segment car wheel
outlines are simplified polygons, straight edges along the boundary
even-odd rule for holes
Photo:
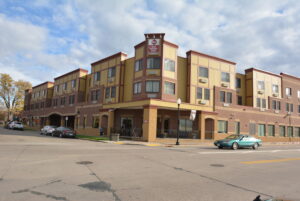
[[[254,150],[257,149],[258,149],[258,143],[255,143],[252,147]]]
[[[219,149],[223,149],[223,147],[222,146],[218,146]]]
[[[238,145],[235,141],[232,145],[232,149],[234,150],[238,149]]]

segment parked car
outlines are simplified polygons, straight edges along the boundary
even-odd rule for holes
[[[55,126],[47,125],[45,126],[41,129],[41,130],[40,134],[43,135],[52,135],[53,131],[56,131],[54,130],[58,127]]]
[[[59,127],[57,128],[52,132],[52,136],[63,137],[71,137],[75,138],[76,136],[76,132],[73,130],[69,128],[63,127]]]
[[[224,139],[215,141],[214,144],[216,146],[221,149],[227,147],[227,148],[231,148],[235,150],[239,148],[244,148],[249,147],[247,148],[253,147],[251,148],[256,149],[260,146],[262,146],[262,141],[252,136],[244,135],[230,135]]]
[[[20,122],[14,122],[16,121],[12,122],[8,125],[8,128],[16,130],[24,130],[24,127],[22,123]]]
[[[5,125],[6,130],[7,129],[10,129],[10,124],[14,121],[8,121]]]

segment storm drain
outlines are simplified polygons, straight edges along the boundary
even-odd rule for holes
[[[224,167],[224,165],[222,164],[210,164],[210,166],[215,167]]]
[[[94,162],[88,161],[79,161],[81,162],[77,162],[77,164],[84,165],[94,164],[92,163]]]

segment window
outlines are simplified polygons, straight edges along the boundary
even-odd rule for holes
[[[114,86],[112,87],[111,88],[111,98],[115,98],[116,96],[116,87]]]
[[[285,126],[279,126],[280,130],[280,136],[283,137],[285,136]]]
[[[143,69],[143,65],[142,67],[143,63],[143,60],[141,59],[136,61],[135,62],[135,72],[140,71]]]
[[[227,92],[226,95],[227,104],[228,103],[232,103],[232,93],[231,92]]]
[[[100,81],[100,71],[96,72],[94,74],[94,82],[99,81]]]
[[[55,85],[57,86],[54,86],[54,90],[55,92],[59,92],[59,85]]]
[[[91,101],[96,101],[100,99],[101,93],[100,89],[98,90],[91,91]]]
[[[266,108],[266,99],[261,99],[262,101],[262,108]]]
[[[70,106],[72,104],[74,104],[75,100],[75,95],[71,95],[70,97],[69,95],[69,102]]]
[[[218,133],[227,133],[228,131],[228,122],[223,120],[218,120]]]
[[[256,133],[256,124],[254,123],[249,123],[249,134],[251,135],[255,135]]]
[[[65,97],[62,97],[60,103],[60,105],[65,105],[66,99]]]
[[[277,94],[278,92],[279,94],[279,86],[274,84],[272,86],[272,92]]]
[[[258,81],[257,85],[257,89],[260,90],[265,90],[265,85],[264,81]]]
[[[93,122],[92,128],[93,127],[94,128],[98,128],[99,126],[99,116],[93,116],[92,122]]]
[[[197,90],[197,99],[202,99],[202,88],[198,87]]]
[[[192,121],[188,119],[180,119],[179,124],[179,130],[185,132],[190,132],[192,131],[193,121]]]
[[[165,70],[175,72],[175,61],[168,59],[164,59],[164,68]]]
[[[298,113],[300,113],[300,105],[298,105]]]
[[[266,99],[258,98],[256,100],[257,102],[256,103],[257,107],[266,108]]]
[[[266,128],[265,124],[259,124],[258,127],[258,136],[265,136],[265,130],[266,132],[265,126]]]
[[[110,97],[110,88],[109,87],[105,89],[105,97],[106,99]]]
[[[298,89],[297,93],[297,97],[300,98],[300,91]]]
[[[230,74],[225,72],[221,72],[221,81],[226,82],[230,82]]]
[[[294,133],[294,137],[300,137],[300,127],[295,127]]]
[[[287,129],[287,137],[292,137],[293,135],[293,127],[292,126],[288,126]]]
[[[256,102],[257,102],[256,106],[257,104],[257,107],[261,107],[261,99],[259,98],[258,97]]]
[[[242,105],[243,104],[242,101],[242,96],[237,96],[237,103],[238,105]]]
[[[58,99],[53,99],[53,105],[55,108],[58,104]]]
[[[147,58],[147,69],[160,69],[160,65],[161,61],[160,60],[162,59],[158,58],[152,57],[154,58]]]
[[[220,102],[225,102],[225,92],[224,91],[220,91]]]
[[[240,134],[240,122],[235,122],[235,134]]]
[[[289,112],[293,112],[293,104],[287,103],[286,104],[286,111]]]
[[[281,108],[281,106],[280,101],[273,100],[272,103],[272,109],[275,110],[280,110]]]
[[[63,89],[66,90],[67,90],[67,87],[68,83],[66,81],[63,85]]]
[[[198,72],[200,77],[203,77],[208,78],[208,68],[203,67],[199,67],[199,72]]]
[[[275,136],[275,126],[273,125],[268,125],[268,135],[271,136]]]
[[[286,88],[286,96],[291,96],[292,94],[292,89],[290,88]]]
[[[140,82],[136,82],[138,83],[134,83],[134,94],[138,94],[141,93],[141,89],[142,83]]]
[[[205,88],[204,91],[204,99],[206,100],[210,100],[210,89]]]
[[[71,83],[71,87],[74,88],[76,87],[76,80],[72,80]]]
[[[158,81],[146,81],[146,92],[159,92],[159,86],[160,82]]]
[[[236,78],[236,84],[235,82],[236,88],[241,88],[241,79],[240,78]]]
[[[45,94],[45,90],[42,90],[42,96],[46,95]]]
[[[168,82],[164,82],[164,93],[166,94],[175,95],[175,83]]]
[[[116,69],[116,67],[110,67],[108,70],[108,78],[110,78],[115,77]],[[100,76],[99,75],[99,77],[100,77]]]

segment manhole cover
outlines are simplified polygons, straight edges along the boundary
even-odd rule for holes
[[[88,161],[79,161],[81,162],[77,162],[77,164],[85,165],[92,164],[94,162]]]
[[[210,166],[215,167],[224,167],[224,165],[222,164],[210,164]]]

